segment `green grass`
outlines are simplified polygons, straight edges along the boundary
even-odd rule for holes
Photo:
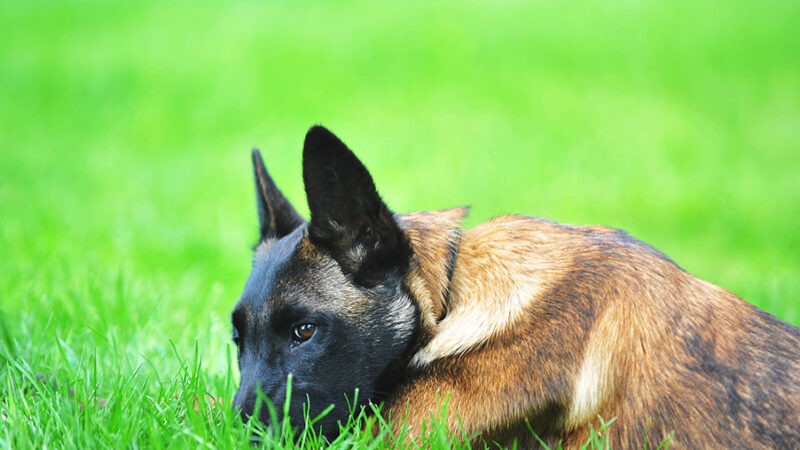
[[[792,324],[800,322],[800,2],[617,1],[537,2],[500,1],[368,3],[202,2],[7,1],[0,3],[0,410],[0,445],[14,447],[244,447],[252,430],[242,426],[227,408],[193,412],[194,396],[233,397],[238,375],[230,356],[228,315],[247,277],[256,221],[248,150],[259,145],[276,182],[301,210],[305,211],[300,172],[300,147],[305,130],[313,123],[325,123],[351,145],[371,170],[387,202],[398,212],[473,204],[469,225],[511,211],[573,223],[611,225],[655,245],[688,271],[731,290]],[[58,389],[33,381],[36,373],[58,381]],[[373,444],[355,432],[347,438],[366,448]],[[108,400],[102,409],[92,405],[98,396]]]

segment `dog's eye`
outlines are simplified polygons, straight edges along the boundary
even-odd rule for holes
[[[232,331],[232,338],[234,342],[238,347],[239,344],[239,335],[238,330],[234,327]]]
[[[295,341],[299,343],[304,342],[311,338],[314,334],[316,329],[315,325],[310,323],[306,323],[295,326],[293,330],[293,337]]]

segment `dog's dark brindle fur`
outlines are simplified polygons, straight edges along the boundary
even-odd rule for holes
[[[345,399],[359,389],[358,406],[384,401],[384,415],[392,415],[397,432],[407,416],[408,435],[414,437],[447,395],[450,401],[446,423],[451,430],[503,445],[537,446],[526,421],[544,441],[572,447],[582,444],[599,417],[618,419],[606,433],[613,446],[623,448],[657,444],[674,431],[673,447],[800,448],[800,329],[786,324],[723,289],[689,275],[655,249],[619,231],[603,227],[576,227],[518,215],[499,217],[462,232],[460,224],[466,209],[394,215],[379,197],[369,173],[348,148],[325,128],[313,127],[305,138],[302,171],[312,220],[305,222],[270,179],[257,151],[253,153],[261,233],[248,282],[232,316],[242,377],[234,404],[248,418],[255,408],[257,385],[276,405],[284,402],[287,374],[293,374],[292,423],[302,423],[303,405],[308,400],[311,418],[332,403],[337,406],[318,424],[326,435],[333,436],[349,413]]]

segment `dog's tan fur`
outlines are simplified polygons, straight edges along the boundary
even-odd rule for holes
[[[425,342],[412,358],[412,368],[420,374],[387,403],[398,432],[408,411],[408,431],[413,436],[448,397],[447,426],[459,436],[462,428],[468,435],[509,446],[514,438],[524,448],[538,445],[527,429],[526,419],[544,440],[572,447],[583,443],[599,416],[617,421],[607,432],[612,445],[622,447],[658,444],[674,430],[673,447],[760,447],[765,441],[759,423],[786,439],[797,439],[800,413],[776,423],[777,418],[738,406],[769,402],[770,411],[800,411],[800,335],[789,325],[774,326],[775,320],[729,292],[686,273],[659,252],[615,229],[569,226],[530,217],[502,216],[461,232],[460,225],[466,209],[398,215],[415,253],[406,283],[418,302]],[[774,356],[784,371],[770,377],[763,376],[771,356],[763,354],[768,348],[787,353]],[[453,271],[447,247],[459,245]]]
[[[469,208],[463,207],[439,211],[427,211],[398,215],[397,217],[409,240],[415,256],[411,263],[406,283],[419,306],[422,331],[429,338],[436,334],[438,321],[447,311],[451,272],[461,236],[461,224]]]

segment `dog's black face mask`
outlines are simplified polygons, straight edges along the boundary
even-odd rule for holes
[[[256,246],[252,272],[232,315],[234,340],[237,344],[241,381],[234,403],[246,419],[251,417],[256,407],[258,388],[280,411],[286,396],[288,375],[292,375],[290,416],[293,426],[303,426],[305,413],[311,420],[332,404],[335,408],[315,425],[329,438],[340,432],[337,422],[345,423],[357,389],[356,411],[370,401],[378,402],[401,381],[411,342],[419,327],[418,312],[403,282],[411,255],[409,243],[390,211],[380,198],[366,169],[347,147],[325,128],[315,126],[307,133],[303,155],[303,176],[312,220],[307,223],[283,196],[269,176],[257,151],[253,153],[260,226],[260,243]],[[262,405],[258,419],[268,425],[268,409]]]

